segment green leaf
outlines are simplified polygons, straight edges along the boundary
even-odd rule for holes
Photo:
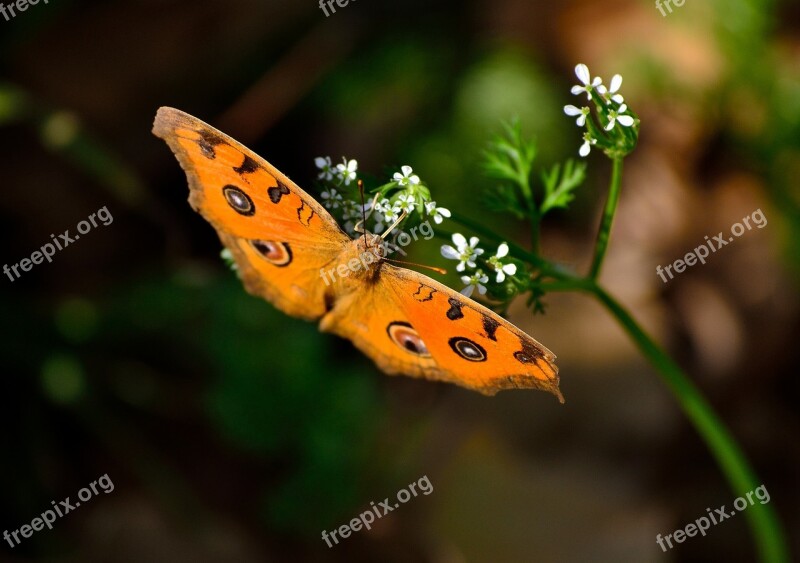
[[[566,208],[574,198],[574,191],[584,182],[586,175],[586,163],[570,159],[564,165],[562,170],[561,164],[556,164],[548,171],[542,172],[542,179],[545,190],[545,196],[540,208],[540,214],[543,215],[554,208]]]
[[[485,190],[481,197],[482,204],[491,211],[501,213],[509,213],[521,220],[526,218],[525,208],[526,204],[521,198],[519,193],[513,186],[506,184],[501,184],[494,188]]]

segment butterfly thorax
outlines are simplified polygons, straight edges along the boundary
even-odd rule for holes
[[[381,237],[370,233],[353,240],[343,247],[342,251],[337,257],[331,268],[335,273],[339,287],[334,289],[338,293],[345,293],[362,288],[364,283],[371,283],[377,280],[385,252]]]

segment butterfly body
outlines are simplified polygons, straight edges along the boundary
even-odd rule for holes
[[[494,312],[423,274],[387,263],[380,236],[368,233],[352,240],[320,204],[269,163],[239,143],[196,118],[173,108],[160,108],[152,131],[168,143],[189,179],[191,205],[216,229],[223,244],[230,250],[247,291],[264,298],[289,315],[319,322],[320,329],[349,339],[385,372],[451,382],[490,395],[507,388],[535,388],[550,392],[564,402],[558,387],[559,379],[552,352]]]

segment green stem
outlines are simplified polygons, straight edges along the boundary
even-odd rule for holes
[[[587,290],[599,300],[622,326],[646,358],[653,364],[712,453],[727,479],[734,493],[742,497],[762,485],[735,440],[698,389],[680,368],[647,334],[625,308],[595,282],[588,286],[577,288]],[[744,511],[756,541],[760,560],[766,563],[789,563],[788,548],[780,522],[771,504],[753,504]]]
[[[595,258],[596,267],[591,268],[594,276],[583,278],[512,243],[508,243],[513,254],[528,261],[553,280],[540,283],[541,290],[550,291],[580,291],[592,295],[604,306],[623,328],[649,362],[654,366],[705,443],[721,469],[735,494],[742,497],[762,485],[734,438],[699,390],[681,369],[639,325],[629,312],[599,285],[596,280],[608,241],[608,235],[619,195],[621,161],[615,161],[612,189],[601,226]],[[784,533],[772,504],[750,505],[744,512],[754,537],[760,561],[767,563],[789,563],[789,553]],[[499,240],[498,236],[478,223],[459,216],[453,218],[459,223],[492,240]]]
[[[611,161],[613,162],[611,182],[610,183],[608,197],[597,236],[593,258],[588,277],[593,280],[597,279],[605,257],[609,242],[610,232],[618,203],[621,189],[622,161],[622,157],[616,157]]]

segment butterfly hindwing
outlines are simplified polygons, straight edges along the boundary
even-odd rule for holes
[[[384,263],[381,267],[379,281],[365,289],[357,298],[337,304],[322,320],[321,328],[350,339],[383,370],[392,374],[404,374],[451,382],[491,396],[501,389],[534,388],[551,392],[563,402],[558,386],[559,380],[554,353],[498,315],[474,301],[424,275]]]

